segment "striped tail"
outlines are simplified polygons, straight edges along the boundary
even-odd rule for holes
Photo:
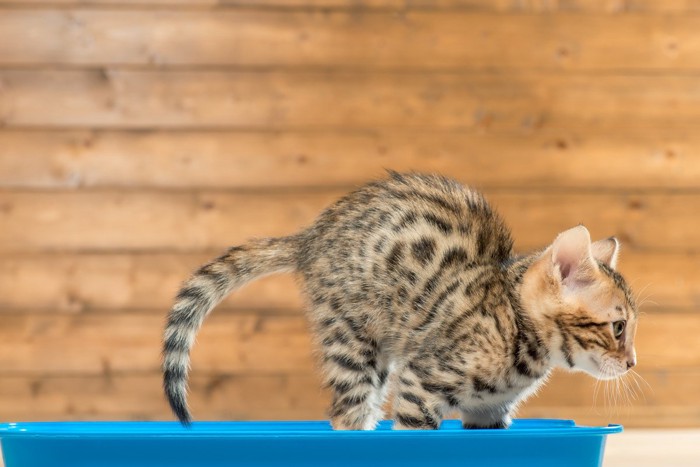
[[[163,357],[163,382],[165,393],[173,411],[183,425],[190,425],[191,419],[186,400],[190,353],[196,334],[208,313],[228,294],[234,290],[259,277],[276,272],[288,272],[296,270],[296,237],[287,237],[254,241],[242,246],[232,247],[225,254],[197,270],[181,289],[169,314],[164,334]]]

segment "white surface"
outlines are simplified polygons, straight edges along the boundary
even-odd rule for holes
[[[661,430],[638,430],[631,429],[617,435],[612,435],[608,437],[604,462],[604,467],[700,467],[700,429],[688,430],[669,429]]]

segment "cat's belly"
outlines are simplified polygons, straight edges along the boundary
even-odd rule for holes
[[[463,393],[460,398],[464,406],[477,408],[479,407],[488,408],[496,406],[507,406],[511,407],[520,403],[535,393],[546,381],[547,375],[540,378],[520,381],[502,386],[497,385],[486,388],[474,387],[474,385]]]

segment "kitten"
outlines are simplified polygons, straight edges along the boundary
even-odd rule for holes
[[[310,228],[288,237],[252,241],[229,249],[224,255],[199,269],[183,286],[169,315],[164,338],[164,388],[172,409],[184,425],[191,421],[185,399],[190,350],[196,333],[208,312],[227,294],[254,279],[273,272],[298,271],[309,303],[308,315],[319,350],[325,381],[332,391],[331,419],[334,429],[373,429],[382,417],[382,407],[390,385],[394,393],[393,418],[397,429],[437,429],[445,413],[459,409],[465,428],[503,428],[509,426],[514,408],[542,384],[553,367],[584,371],[602,380],[619,376],[635,365],[634,337],[637,319],[636,304],[622,276],[614,270],[620,245],[614,237],[592,243],[586,227],[578,226],[559,234],[548,248],[524,256],[514,257],[509,229],[480,193],[440,176],[391,173],[390,179],[371,183],[344,197],[320,215]]]

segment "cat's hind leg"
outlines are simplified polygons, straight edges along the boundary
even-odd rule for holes
[[[427,390],[421,379],[411,365],[397,370],[396,387],[393,404],[394,429],[404,430],[409,429],[438,429],[444,415],[443,411],[445,404],[444,398],[436,392]]]
[[[351,316],[335,313],[316,313],[317,319],[315,325],[317,335],[319,339],[321,363],[325,382],[332,392],[332,401],[329,413],[334,430],[373,430],[383,415],[382,408],[386,394],[386,387],[389,374],[389,363],[380,351],[379,343],[367,335],[361,322]]]

